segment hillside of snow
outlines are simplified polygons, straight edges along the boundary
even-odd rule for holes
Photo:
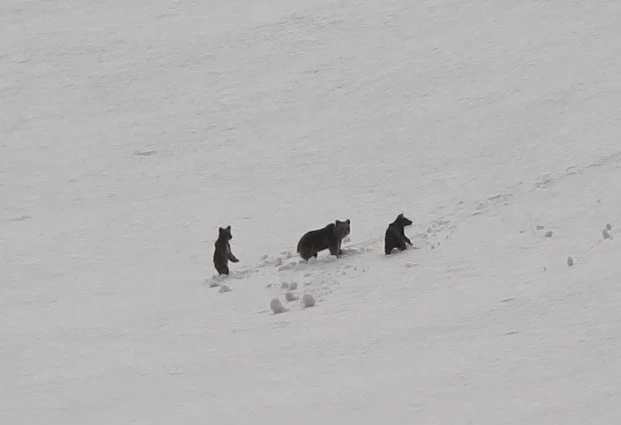
[[[318,424],[614,424],[621,416],[621,200],[621,3],[556,0],[289,1],[95,0],[3,0],[0,4],[0,367],[0,424]],[[335,220],[351,219],[351,233],[339,259],[321,251],[317,259],[302,263],[294,250],[301,235]],[[228,278],[216,277],[211,258],[219,227],[232,226],[231,250],[239,259]],[[415,248],[386,257],[383,252],[384,230],[402,212],[415,223],[405,230]],[[285,311],[274,315],[269,302],[278,298]],[[305,308],[304,294],[316,303]]]

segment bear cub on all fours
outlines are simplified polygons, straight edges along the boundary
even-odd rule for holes
[[[406,218],[403,213],[398,216],[396,220],[389,225],[385,234],[385,254],[390,255],[395,248],[402,251],[407,249],[406,243],[412,246],[411,242],[404,233],[404,227],[411,225],[413,222],[407,218]]]
[[[317,258],[317,253],[326,249],[328,249],[331,255],[335,255],[338,258],[342,253],[341,246],[343,239],[347,237],[350,233],[350,219],[343,221],[338,220],[325,226],[324,228],[310,231],[304,234],[297,245],[297,251],[302,259],[307,261],[312,257]]]
[[[216,269],[219,274],[229,275],[228,261],[235,263],[240,262],[232,253],[229,241],[232,239],[231,228],[230,225],[225,228],[220,227],[218,239],[215,243],[215,248],[213,258],[213,262]]]

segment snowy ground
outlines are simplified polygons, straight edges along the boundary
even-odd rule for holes
[[[292,1],[239,0],[231,2],[191,1],[2,0],[0,8],[0,423],[89,424],[244,424],[248,423],[345,424],[613,424],[621,416],[621,244],[621,24],[621,3],[556,0]],[[340,260],[321,253],[317,261],[301,265],[293,253],[300,235],[336,219],[352,219],[352,235]],[[239,259],[223,293],[213,283],[212,250],[218,226],[232,225],[232,249]],[[418,249],[387,257],[381,252],[384,229],[401,211],[416,223],[406,231]],[[294,295],[313,294],[317,305],[303,309],[300,300],[286,302],[284,285],[295,283]],[[268,303],[278,296],[289,311],[274,316]],[[610,240],[601,235],[606,223],[612,224]]]

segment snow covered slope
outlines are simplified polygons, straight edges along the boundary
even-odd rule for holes
[[[332,423],[612,424],[621,416],[621,295],[620,291],[621,167],[621,6],[617,1],[577,2],[556,0],[292,1],[75,0],[59,2],[5,0],[0,3],[0,381],[0,423],[90,424],[131,423],[242,424],[292,421],[303,424]],[[294,251],[300,235],[336,219],[352,219],[352,234],[341,259],[321,253],[317,261],[301,265]],[[241,261],[220,287],[213,287],[211,257],[218,226],[232,225],[232,250]],[[415,222],[406,232],[418,248],[387,257],[381,252],[384,228],[401,212]],[[308,292],[318,302],[311,309],[284,298],[288,290],[297,298]],[[277,296],[289,311],[274,316],[268,303]],[[609,222],[612,238],[604,239],[601,232]]]

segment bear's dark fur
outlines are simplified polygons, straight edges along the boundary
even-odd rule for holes
[[[388,226],[385,235],[385,254],[387,255],[391,254],[393,249],[397,248],[400,250],[406,250],[406,243],[412,246],[411,242],[404,233],[404,228],[414,223],[402,214],[398,216],[396,220]]]
[[[217,240],[215,243],[215,248],[213,258],[214,265],[217,271],[220,275],[224,274],[229,275],[228,261],[235,263],[240,261],[232,254],[229,241],[232,239],[231,226],[227,226],[226,228],[219,228],[219,235]]]
[[[339,249],[340,251],[340,246],[343,240],[344,239],[349,235],[351,230],[350,221],[349,219],[348,219],[344,221],[336,220],[335,223],[335,233],[339,242]]]
[[[350,234],[350,219],[343,221],[337,220],[333,223],[328,224],[324,228],[310,231],[303,235],[298,244],[297,251],[302,259],[307,261],[312,257],[317,258],[317,253],[323,250],[328,249],[331,255],[338,257],[342,254],[341,247],[342,240]]]

